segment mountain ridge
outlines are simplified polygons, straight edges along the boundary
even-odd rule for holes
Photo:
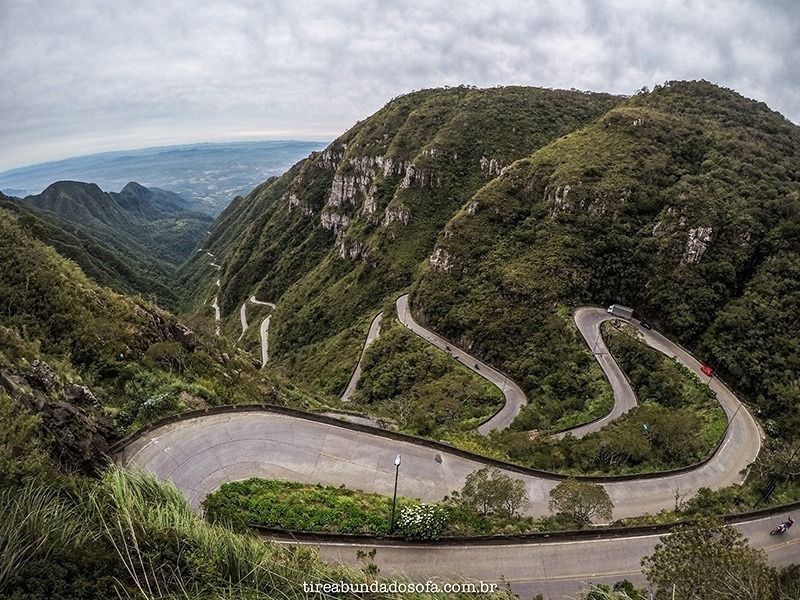
[[[484,358],[518,378],[529,395],[555,407],[563,392],[576,403],[581,392],[563,378],[564,365],[586,365],[587,358],[558,311],[578,303],[629,302],[690,346],[697,346],[734,381],[736,375],[713,348],[723,346],[704,334],[713,325],[713,314],[743,295],[763,253],[783,252],[774,231],[791,226],[774,215],[789,213],[797,193],[797,127],[763,105],[703,81],[672,82],[629,98],[520,88],[423,90],[397,99],[282,176],[265,183],[220,216],[206,242],[222,265],[219,301],[226,316],[251,292],[277,303],[271,356],[313,387],[332,395],[342,390],[358,350],[356,331],[364,327],[369,314],[409,285],[419,318],[464,347],[481,347]],[[180,279],[193,285],[209,285],[197,256],[181,267]],[[554,133],[531,145],[531,132],[539,126]],[[764,207],[748,211],[724,209],[746,205],[747,198],[755,198]],[[512,140],[527,140],[530,146],[514,152]],[[751,380],[746,394],[753,399],[761,393]],[[796,405],[798,400],[775,401],[772,408]],[[651,290],[648,301],[637,300],[637,290]],[[741,241],[749,234],[754,251],[744,250]],[[476,219],[482,226],[469,228],[468,220]],[[727,341],[739,349],[743,339]],[[759,182],[759,169],[770,176]]]
[[[161,190],[151,190],[132,181],[119,193],[104,192],[96,184],[79,182],[54,182],[41,193],[21,199],[2,196],[4,206],[23,212],[29,230],[54,247],[63,255],[76,261],[88,275],[101,284],[108,285],[124,293],[152,295],[171,308],[177,304],[178,296],[168,281],[175,269],[200,242],[212,220],[207,215],[190,211],[188,203],[177,195]]]

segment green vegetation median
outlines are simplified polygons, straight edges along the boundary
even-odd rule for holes
[[[221,521],[228,522],[240,530],[251,524],[295,530],[336,533],[381,535],[390,532],[392,497],[335,487],[252,478],[245,481],[226,483],[216,492],[208,496],[202,504],[211,522]],[[399,510],[419,502],[402,497],[398,497]]]
[[[503,406],[504,398],[499,389],[458,362],[450,356],[432,346],[404,328],[396,319],[384,319],[381,335],[366,351],[361,380],[350,405],[370,414],[397,424],[399,429],[409,434],[440,439],[455,431],[471,431]]]
[[[556,489],[565,489],[565,494],[557,494],[552,516],[536,519],[522,515],[529,505],[529,498],[523,481],[509,476],[494,468],[486,467],[469,474],[462,489],[454,491],[440,502],[423,504],[419,500],[397,497],[397,515],[394,532],[407,539],[421,540],[476,535],[510,534],[580,528],[590,524],[594,517],[610,519],[611,503],[602,486],[570,481]],[[387,535],[391,529],[392,497],[347,488],[252,478],[245,481],[227,483],[203,501],[206,518],[212,522],[224,522],[243,532],[253,525],[298,531],[349,534]]]
[[[604,339],[630,381],[639,401],[639,405],[601,430],[578,439],[568,435],[561,439],[533,435],[528,431],[518,431],[525,422],[515,422],[509,431],[496,433],[493,439],[496,444],[507,451],[511,460],[530,467],[558,472],[588,475],[619,474],[669,470],[696,464],[713,453],[726,427],[726,419],[713,391],[686,368],[636,339],[634,328],[604,326],[603,331]]]

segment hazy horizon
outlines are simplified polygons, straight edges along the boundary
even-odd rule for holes
[[[164,189],[180,194],[198,210],[216,215],[237,195],[244,195],[271,176],[281,175],[311,152],[325,148],[329,142],[294,140],[266,140],[220,143],[206,142],[104,152],[35,164],[0,172],[0,191],[8,195],[22,197],[39,194],[51,184],[66,180],[97,184],[105,192],[118,192],[129,182],[134,181],[147,187]]]
[[[6,0],[0,4],[0,71],[4,80],[0,90],[0,136],[4,141],[0,171],[97,152],[180,144],[287,139],[333,139],[398,96],[423,88],[464,85],[482,87],[517,85],[627,94],[671,80],[703,79],[761,101],[796,124],[800,119],[800,63],[794,58],[800,50],[800,3],[741,0],[736,2],[668,0],[658,3],[613,0],[601,3],[590,0],[502,0],[490,3],[466,0],[455,11],[452,3],[403,0],[390,3],[356,0],[347,3],[274,1],[267,4],[230,0],[209,0],[200,6],[185,1],[123,0],[113,3],[91,0],[67,7],[43,0]]]

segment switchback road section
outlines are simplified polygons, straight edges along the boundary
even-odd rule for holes
[[[478,431],[484,435],[493,429],[503,429],[509,426],[521,409],[527,402],[525,395],[519,386],[495,369],[453,345],[448,341],[418,324],[411,315],[408,304],[408,293],[399,297],[396,303],[398,318],[402,324],[429,343],[446,352],[472,370],[492,383],[501,390],[505,398],[505,404],[497,413],[478,427]]]

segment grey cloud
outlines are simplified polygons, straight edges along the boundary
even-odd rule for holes
[[[85,0],[65,5],[44,0],[4,0],[0,6],[0,78],[0,130],[6,150],[0,160],[0,169],[99,149],[157,143],[236,138],[246,132],[262,136],[329,138],[378,109],[391,98],[416,88],[464,84],[483,86],[518,84],[628,93],[671,79],[706,79],[759,99],[797,123],[800,115],[798,51],[800,11],[794,2],[740,1],[736,2],[667,0],[657,3],[620,0],[599,3],[591,0],[422,2],[410,0],[289,1],[224,1]]]

